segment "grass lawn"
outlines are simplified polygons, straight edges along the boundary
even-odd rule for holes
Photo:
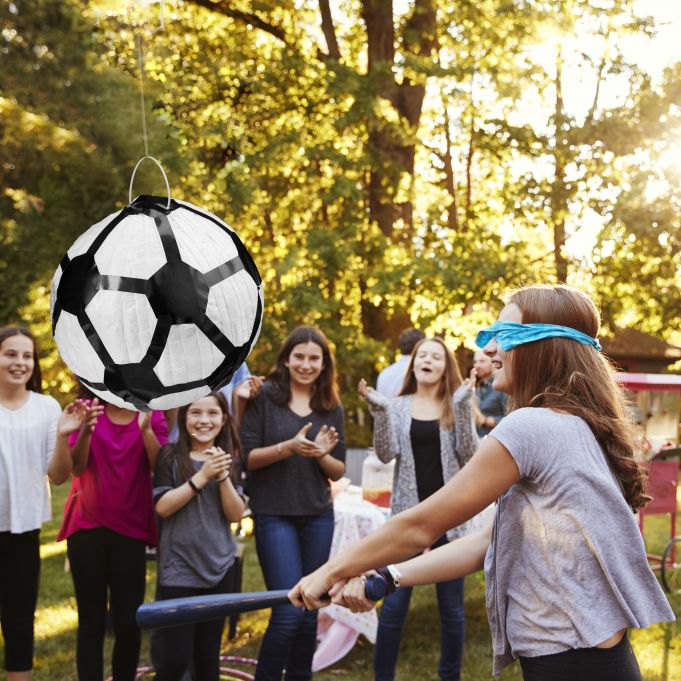
[[[64,572],[65,544],[55,542],[67,490],[65,486],[54,490],[53,506],[56,519],[44,527],[42,534],[42,566],[41,585],[36,623],[35,669],[34,678],[38,681],[72,681],[75,677],[75,649],[77,617],[70,575]],[[439,649],[439,629],[434,587],[421,587],[415,590],[410,613],[405,627],[398,671],[398,680],[436,681]],[[674,623],[654,626],[646,630],[632,630],[630,634],[646,681],[677,681],[681,679],[681,597],[677,596],[671,599],[678,620]],[[481,572],[466,579],[466,605],[467,629],[463,675],[463,681],[477,681],[491,679],[491,647],[485,609],[483,580]],[[334,667],[314,675],[316,680],[370,681],[373,646],[361,637],[350,654]],[[242,615],[237,637],[233,642],[225,641],[223,649],[226,654],[255,657],[267,623],[268,611]],[[264,588],[252,540],[248,540],[245,558],[243,591],[258,591]],[[662,517],[646,519],[646,536],[650,549],[662,552],[669,530]],[[503,681],[520,680],[521,676],[517,663],[506,670],[499,678]],[[147,598],[151,598],[155,576],[155,565],[151,562],[148,574]],[[148,664],[148,635],[144,635],[141,664]],[[107,661],[110,662],[111,639],[107,638]],[[4,652],[0,640],[0,655]]]

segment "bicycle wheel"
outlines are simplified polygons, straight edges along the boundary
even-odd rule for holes
[[[664,588],[670,593],[681,593],[681,537],[675,537],[666,547],[661,560],[661,577]]]

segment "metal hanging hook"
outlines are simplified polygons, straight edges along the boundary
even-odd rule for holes
[[[166,211],[170,208],[171,196],[168,179],[165,172],[159,161],[155,158],[149,155],[146,155],[138,160],[137,164],[136,164],[131,177],[129,188],[129,204],[133,203],[132,195],[134,179],[138,168],[145,159],[149,159],[157,165],[163,176],[166,185],[168,198],[166,207]]]

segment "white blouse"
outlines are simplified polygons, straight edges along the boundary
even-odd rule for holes
[[[0,531],[18,534],[40,528],[43,522],[51,519],[50,491],[47,470],[56,444],[57,424],[62,409],[54,398],[30,391],[27,401],[18,409],[10,410],[0,405]]]

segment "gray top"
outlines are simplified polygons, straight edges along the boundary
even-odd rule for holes
[[[674,614],[648,564],[642,539],[635,517],[588,424],[579,417],[542,408],[522,408],[511,413],[489,434],[508,449],[518,466],[522,478],[498,500],[491,542],[485,559],[486,601],[493,641],[495,675],[518,656],[534,657],[577,648],[593,647],[625,627],[646,627],[658,621],[674,621]]]
[[[209,588],[219,583],[234,562],[237,549],[236,542],[222,509],[218,482],[211,480],[206,487],[183,507],[169,517],[160,519],[160,535],[158,549],[158,582],[165,586]],[[165,493],[185,483],[185,480],[176,480],[172,466],[167,457],[159,458],[154,475],[154,503]],[[202,468],[202,462],[191,460],[197,472]]]
[[[419,504],[414,457],[411,439],[411,408],[413,395],[402,395],[389,400],[377,391],[368,391],[367,402],[374,419],[374,448],[377,455],[384,463],[396,458],[391,504],[391,510],[394,515]],[[448,482],[465,464],[475,452],[479,443],[472,414],[472,404],[473,388],[463,383],[452,396],[455,419],[455,428],[451,430],[440,427],[440,450],[444,483]],[[450,540],[466,534],[466,524],[448,530],[446,537]]]
[[[319,515],[332,505],[329,481],[316,459],[295,455],[248,472],[247,487],[250,507],[254,513],[288,516],[306,516]],[[323,413],[313,412],[305,416],[298,415],[287,406],[278,406],[270,397],[272,386],[270,382],[265,382],[262,390],[250,403],[243,419],[240,433],[245,466],[252,449],[270,446],[292,438],[310,421],[313,425],[305,437],[313,441],[323,425],[336,427],[339,440],[331,455],[341,461],[345,461],[344,424],[343,409],[340,405],[330,412]]]

